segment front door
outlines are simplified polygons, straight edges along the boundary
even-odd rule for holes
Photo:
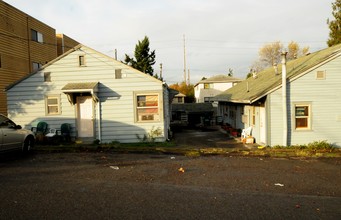
[[[93,110],[93,101],[91,96],[81,96],[77,97],[77,123],[78,137],[93,137],[94,135],[94,131]]]
[[[260,107],[260,143],[266,143],[266,121],[265,116],[266,118],[265,109],[264,107]]]

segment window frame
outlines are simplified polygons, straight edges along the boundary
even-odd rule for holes
[[[122,69],[115,69],[115,79],[122,79]]]
[[[51,72],[46,72],[42,73],[44,74],[43,78],[44,76],[44,82],[48,82],[46,83],[52,82],[51,77]]]
[[[61,114],[61,100],[60,95],[46,95],[45,98],[45,112],[46,116],[50,116],[59,115]],[[55,113],[56,112],[49,113],[49,107],[57,107],[57,112]],[[49,104],[48,101],[49,100],[51,99],[55,99],[57,100],[57,104]]]
[[[33,29],[31,29],[31,40],[35,42],[41,43],[45,42],[43,40],[43,35],[42,33],[37,31]]]
[[[162,122],[163,116],[162,107],[162,103],[161,96],[160,92],[142,92],[144,93],[139,92],[135,92],[134,95],[134,108],[135,122],[138,123],[149,123]],[[157,96],[157,106],[139,106],[138,101],[138,97],[142,97],[140,96]],[[154,115],[152,120],[147,119],[145,120],[140,119],[139,114],[139,110],[142,109],[154,109],[157,108],[157,112],[156,114],[150,113],[149,115]],[[155,115],[159,116],[155,119]],[[148,115],[147,113],[146,116],[148,116]]]
[[[39,70],[42,66],[42,64],[37,62],[32,62],[32,72],[35,72]]]
[[[293,104],[293,127],[294,131],[307,131],[312,130],[312,103],[308,102],[298,102]],[[302,115],[297,115],[296,107],[306,107],[308,108],[307,113],[309,115],[305,116],[307,115],[300,116]],[[306,119],[307,126],[305,127],[297,127],[297,119]]]
[[[78,63],[80,67],[82,67],[86,66],[86,60],[85,55],[79,55],[78,58]]]

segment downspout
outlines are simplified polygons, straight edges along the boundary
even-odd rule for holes
[[[100,142],[101,144],[101,137],[102,133],[101,128],[101,107],[100,100],[98,100],[97,104],[98,114],[97,112],[98,116],[98,120],[97,118],[98,122],[98,139]]]
[[[287,136],[288,134],[287,130],[288,125],[287,116],[287,94],[286,96],[287,90],[286,80],[287,76],[286,63],[286,58],[287,52],[282,52],[282,62],[281,60],[282,66],[282,102],[283,128],[283,146],[287,146]]]

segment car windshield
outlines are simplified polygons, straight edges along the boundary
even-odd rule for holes
[[[2,115],[0,115],[0,127],[14,127],[15,125],[15,123],[11,121],[11,120],[6,117]]]

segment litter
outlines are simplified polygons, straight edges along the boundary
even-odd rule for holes
[[[285,185],[280,183],[276,183],[273,185],[283,187]]]
[[[117,166],[111,166],[109,167],[115,170],[119,170],[119,167]]]
[[[184,173],[185,172],[184,168],[181,167],[177,170],[180,172]]]
[[[170,157],[171,160],[172,158],[172,160],[176,158],[174,157]]]

